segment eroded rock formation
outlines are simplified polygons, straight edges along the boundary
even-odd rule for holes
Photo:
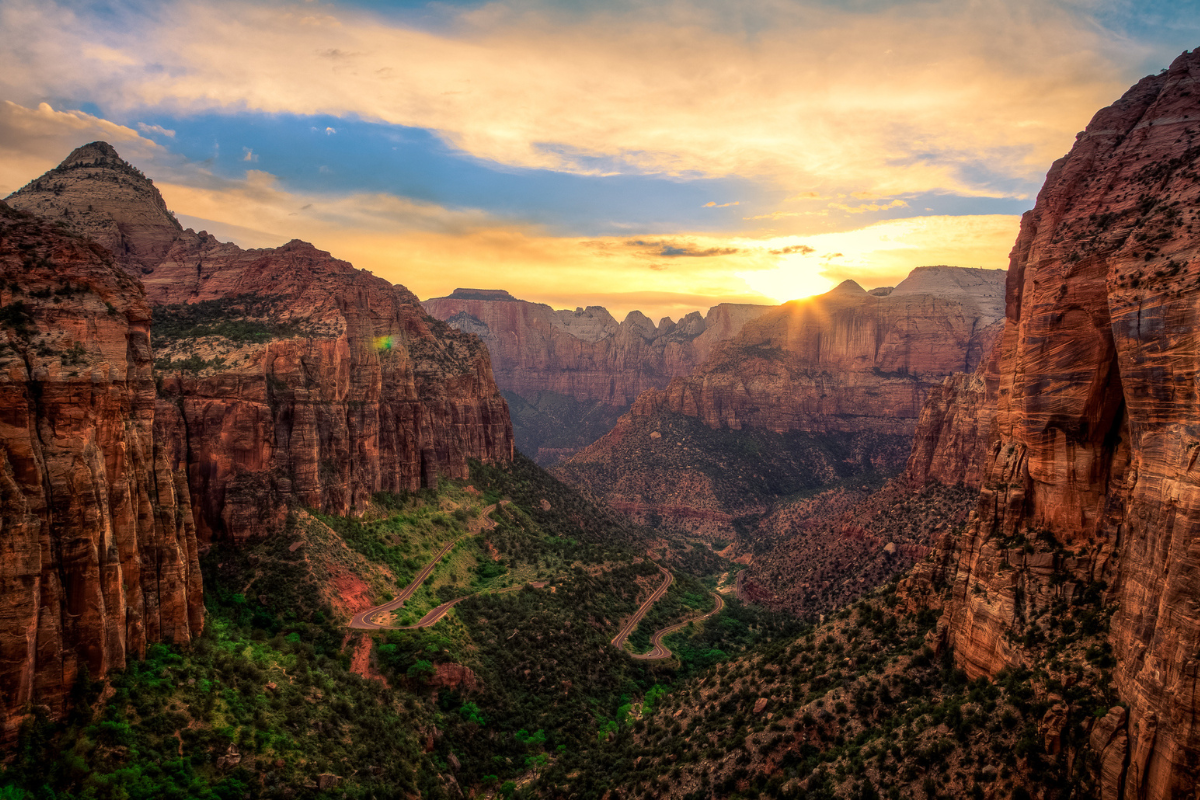
[[[1162,74],[1143,79],[1113,105],[1097,113],[1066,157],[1053,164],[1033,211],[1026,214],[1011,259],[1006,295],[1006,328],[981,375],[990,425],[986,454],[977,470],[982,484],[978,505],[964,535],[943,540],[937,560],[911,583],[914,592],[944,583],[952,587],[940,628],[960,663],[973,677],[1022,663],[1021,635],[1036,634],[1036,618],[1073,604],[1085,588],[1115,609],[1109,633],[1116,657],[1115,680],[1129,713],[1117,707],[1092,728],[1091,742],[1098,755],[1102,796],[1153,800],[1190,795],[1200,781],[1200,699],[1200,469],[1200,186],[1200,51],[1182,55]],[[956,395],[966,406],[929,411],[929,421],[945,420],[950,441],[980,403],[979,391],[962,386]],[[940,459],[913,455],[928,477],[969,474],[948,465],[973,447],[965,446]],[[953,386],[941,400],[952,402]]]
[[[11,740],[30,706],[61,716],[73,689],[82,678],[95,679],[143,654],[149,642],[187,642],[201,631],[204,619],[200,572],[186,476],[186,452],[180,449],[182,421],[175,405],[156,399],[149,334],[152,313],[137,282],[117,266],[106,249],[0,203],[0,740]]]
[[[666,389],[645,391],[611,432],[555,469],[556,474],[646,522],[665,522],[669,527],[716,536],[733,536],[733,518],[763,513],[774,499],[868,471],[897,469],[905,463],[924,399],[951,373],[977,366],[1003,325],[1003,271],[941,267],[919,268],[893,290],[869,293],[850,280],[820,297],[789,303],[746,323],[739,334],[716,347],[711,356],[689,376],[674,379]]]
[[[823,295],[785,305],[745,325],[739,335],[717,348],[709,359],[689,377],[674,380],[665,391],[644,393],[631,409],[634,417],[663,410],[700,418],[709,427],[753,427],[773,431],[865,431],[912,434],[928,388],[955,372],[974,368],[990,348],[1001,327],[1003,271],[946,267],[919,268],[887,295],[869,294],[851,280]]]
[[[178,402],[183,418],[175,448],[184,454],[199,536],[240,538],[278,528],[292,503],[344,514],[363,506],[373,492],[413,489],[434,484],[438,475],[466,477],[468,458],[505,462],[512,457],[512,434],[506,406],[493,380],[487,352],[477,341],[427,316],[413,294],[297,240],[275,249],[245,250],[202,233],[180,230],[155,187],[102,142],[77,149],[63,164],[8,198],[12,205],[60,222],[76,233],[96,238],[111,248],[119,265],[140,278],[155,309],[154,340],[162,395]]]

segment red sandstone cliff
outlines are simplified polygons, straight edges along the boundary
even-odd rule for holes
[[[824,295],[787,304],[746,324],[737,336],[718,347],[710,358],[688,378],[675,379],[666,390],[642,394],[631,411],[635,417],[663,410],[700,418],[708,427],[752,427],[775,431],[870,431],[912,434],[928,388],[957,370],[972,369],[988,351],[1000,328],[1002,271],[929,266],[918,269],[887,295],[869,294],[851,280]]]
[[[180,433],[183,424],[175,405],[156,400],[149,335],[151,313],[139,284],[118,267],[107,250],[0,204],[0,739],[12,739],[28,704],[47,707],[51,716],[62,715],[73,686],[83,674],[95,679],[143,654],[148,642],[189,642],[204,626],[201,582]]]
[[[520,301],[503,290],[458,289],[448,297],[426,300],[425,310],[455,328],[479,336],[489,348],[497,383],[507,394],[517,448],[547,467],[591,444],[608,431],[637,395],[650,388],[664,388],[673,377],[685,376],[706,359],[716,345],[736,334],[746,322],[774,308],[770,306],[723,304],[711,308],[704,318],[696,311],[675,322],[666,317],[657,325],[640,312],[631,312],[620,325],[602,306],[556,311],[546,305]]]
[[[183,418],[173,445],[184,457],[199,536],[240,538],[271,530],[282,522],[290,503],[343,514],[363,506],[372,493],[432,486],[439,474],[465,478],[468,458],[502,462],[512,457],[512,434],[506,406],[494,382],[487,352],[477,341],[426,315],[414,295],[297,240],[279,248],[248,251],[190,230],[181,231],[156,189],[104,142],[80,147],[61,165],[8,198],[11,204],[62,223],[113,248],[117,263],[141,279],[156,313],[155,347],[163,396],[177,399]],[[162,320],[178,323],[183,318],[195,324],[174,324],[172,337],[164,336]]]
[[[982,402],[991,421],[983,460],[966,473],[949,458],[914,454],[913,468],[931,477],[974,474],[982,484],[977,508],[963,536],[945,539],[935,563],[912,583],[913,591],[943,582],[952,588],[940,627],[960,663],[972,676],[995,673],[1024,659],[1019,637],[1098,580],[1107,583],[1106,599],[1115,607],[1109,635],[1118,661],[1113,677],[1129,711],[1117,707],[1091,730],[1103,797],[1148,799],[1191,796],[1200,780],[1200,472],[1200,217],[1200,51],[1180,56],[1165,73],[1143,79],[1112,106],[1098,112],[1066,157],[1053,164],[1033,211],[1026,214],[1011,258],[1006,297],[1006,328],[982,373],[983,390],[957,391],[968,406],[950,410],[954,386],[928,411],[928,438],[966,442],[963,424]]]
[[[521,301],[500,290],[458,289],[448,297],[426,300],[423,305],[430,314],[462,330],[478,335],[488,345],[498,385],[528,398],[538,392],[550,391],[577,399],[625,407],[646,389],[664,387],[673,377],[687,375],[706,358],[716,343],[735,335],[744,323],[770,310],[771,306],[722,304],[711,309],[705,317],[694,311],[676,323],[665,318],[656,326],[648,317],[634,310],[619,324],[603,307],[557,311],[544,304]]]
[[[952,487],[960,484],[978,490],[993,434],[991,427],[996,407],[987,401],[984,377],[977,373],[956,373],[946,378],[943,384],[930,388],[919,418],[907,467],[907,475],[912,485],[919,487],[931,481]]]

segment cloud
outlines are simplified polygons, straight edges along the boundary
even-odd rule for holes
[[[885,210],[896,208],[906,207],[909,205],[903,200],[897,199],[887,203],[877,203],[863,204],[856,206],[852,206],[840,203],[831,203],[829,207],[847,212],[856,214],[861,213]]]
[[[56,166],[75,148],[96,140],[105,140],[119,147],[121,151],[142,162],[150,162],[163,151],[156,143],[143,137],[135,130],[77,110],[57,110],[45,102],[31,108],[5,100],[0,106],[0,197],[6,196],[40,174]]]
[[[876,198],[933,191],[995,196],[1031,191],[1095,109],[1114,99],[1132,79],[1127,66],[1148,54],[1146,45],[1107,33],[1076,3],[1012,0],[1006,3],[904,2],[865,13],[814,3],[781,4],[771,0],[637,4],[572,12],[539,5],[493,3],[447,14],[447,23],[434,31],[402,27],[395,20],[346,7],[325,6],[320,18],[296,5],[218,2],[155,6],[152,14],[135,5],[104,15],[48,1],[12,0],[0,6],[0,80],[12,98],[87,97],[108,110],[158,108],[182,114],[231,111],[349,116],[436,131],[449,145],[477,158],[508,166],[600,174],[616,171],[693,176],[748,176],[784,185],[805,185],[825,197],[852,189]],[[988,163],[991,179],[964,165]]]
[[[793,245],[768,251],[773,255],[788,255],[793,254],[808,255],[814,253],[815,249],[806,245]]]
[[[645,252],[649,255],[668,257],[708,257],[734,255],[739,252],[737,248],[721,247],[699,247],[691,243],[680,243],[669,241],[632,240],[626,243],[631,247],[648,248]]]
[[[325,127],[324,132],[327,136],[336,134],[338,132],[332,127]]]
[[[936,264],[1002,269],[1008,266],[1007,255],[1019,229],[1020,217],[1007,215],[980,215],[976,216],[938,216],[884,221],[853,230],[806,236],[807,245],[823,254],[808,267],[799,270],[793,260],[781,265],[777,262],[768,268],[738,273],[752,288],[781,301],[812,293],[813,287],[826,284],[830,288],[845,279],[853,279],[866,287],[895,285],[915,267]]]
[[[176,131],[164,128],[162,126],[138,122],[137,129],[145,134],[153,134],[171,138],[176,137]]]
[[[719,204],[715,203],[715,201],[711,201],[707,203],[702,207],[709,208],[723,208],[727,207],[740,205],[740,201],[728,202],[729,203]]]
[[[258,161],[259,156],[253,152],[251,148],[243,147],[244,155],[241,161],[248,162],[254,162]]]
[[[751,221],[752,220],[776,220],[791,217],[800,217],[813,215],[818,216],[826,216],[828,212],[824,210],[818,211],[811,211],[793,212],[779,211],[747,217],[743,217],[743,220]]]

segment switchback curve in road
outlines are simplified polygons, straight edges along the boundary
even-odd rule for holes
[[[648,611],[652,605],[664,596],[673,581],[673,574],[660,565],[656,565],[665,577],[663,582],[639,608],[635,613],[622,627],[615,637],[611,640],[611,644],[618,649],[622,649],[625,641]]]
[[[714,609],[700,616],[690,618],[671,626],[661,629],[653,634],[651,641],[653,646],[651,650],[643,654],[631,654],[633,658],[644,660],[656,660],[670,658],[673,652],[662,643],[664,637],[684,628],[690,623],[704,620],[713,616],[721,611],[724,606],[724,600],[720,594],[713,591],[712,595],[716,598],[716,605]]]
[[[392,600],[378,606],[367,609],[356,614],[349,623],[350,629],[367,630],[397,630],[423,628],[433,625],[443,617],[452,606],[466,597],[460,597],[443,604],[434,609],[413,626],[392,626],[380,624],[374,621],[379,615],[397,610],[403,605],[429,576],[440,561],[460,542],[472,536],[479,534],[489,514],[497,507],[493,504],[484,508],[479,516],[479,524],[471,526],[467,533],[445,545],[405,588]]]

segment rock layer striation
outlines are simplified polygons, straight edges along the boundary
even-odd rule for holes
[[[76,233],[97,239],[111,248],[118,264],[140,279],[155,310],[155,345],[161,394],[177,403],[183,416],[174,447],[184,455],[196,524],[202,540],[219,537],[238,539],[278,528],[292,503],[343,514],[364,506],[373,492],[411,490],[435,484],[438,476],[466,477],[470,458],[492,462],[512,459],[512,434],[506,406],[494,381],[487,350],[476,340],[426,315],[414,295],[298,240],[274,249],[244,250],[203,233],[180,229],[154,186],[101,142],[77,149],[63,164],[8,198],[12,205],[60,222]]]
[[[201,581],[187,479],[186,451],[180,448],[183,420],[176,406],[156,398],[149,333],[152,314],[138,283],[115,264],[107,249],[0,204],[0,739],[11,741],[30,708],[61,716],[75,687],[144,654],[149,642],[186,643],[201,632],[204,620]]]
[[[462,331],[480,336],[489,349],[497,384],[506,391],[514,408],[517,445],[541,463],[549,465],[591,443],[612,427],[612,421],[646,390],[665,387],[674,378],[688,375],[705,360],[717,344],[735,335],[746,324],[774,307],[725,303],[711,308],[704,317],[695,311],[676,322],[664,317],[657,325],[639,311],[630,312],[620,324],[601,306],[556,311],[547,305],[522,301],[501,290],[457,289],[451,296],[426,300],[423,307],[433,316]]]
[[[938,266],[919,268],[897,287],[868,293],[852,280],[819,297],[788,303],[746,323],[739,334],[721,344],[691,376],[675,378],[666,389],[645,391],[610,433],[555,468],[555,473],[643,521],[710,536],[736,536],[735,518],[765,513],[775,500],[866,472],[899,470],[904,464],[925,398],[955,371],[976,367],[1003,326],[1003,271]]]
[[[1200,65],[1200,51],[1182,54],[1163,74],[1142,79],[1115,104],[1097,113],[1066,157],[1053,164],[1034,209],[1026,214],[1012,255],[1006,290],[1006,327],[981,375],[935,399],[918,445],[939,439],[964,443],[932,458],[919,445],[912,468],[927,477],[981,482],[978,505],[964,534],[945,538],[934,562],[911,583],[915,592],[926,586],[939,598],[942,582],[951,588],[939,630],[972,678],[1023,663],[1022,636],[1033,633],[1031,619],[1075,600],[1086,586],[1114,609],[1109,634],[1116,658],[1114,679],[1129,711],[1117,707],[1092,728],[1091,743],[1098,753],[1101,796],[1154,799],[1190,795],[1200,780],[1200,469]],[[954,464],[972,449],[970,417],[989,419],[983,459],[965,471]]]

